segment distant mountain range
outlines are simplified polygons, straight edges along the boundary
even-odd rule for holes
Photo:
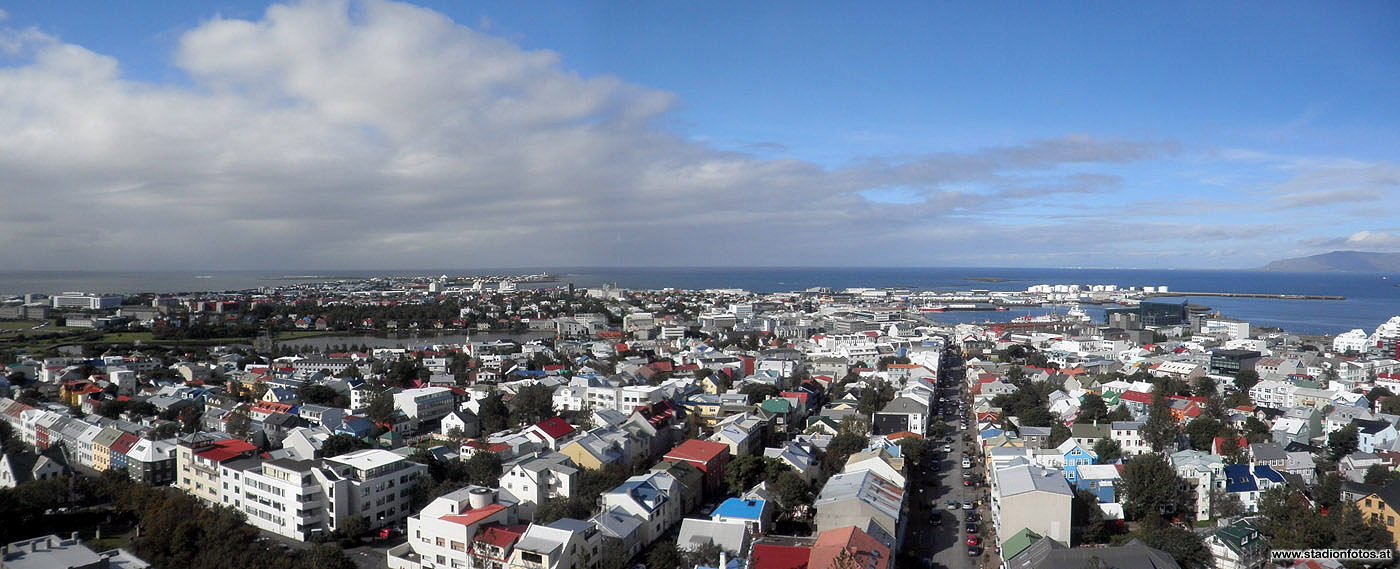
[[[1272,262],[1265,266],[1262,270],[1285,272],[1342,272],[1375,273],[1400,272],[1400,253],[1388,253],[1349,251],[1334,251],[1327,253],[1304,257],[1286,259]]]

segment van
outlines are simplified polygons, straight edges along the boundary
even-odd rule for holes
[[[970,459],[966,458],[962,458],[961,464],[962,468],[969,468],[971,467],[971,463]]]

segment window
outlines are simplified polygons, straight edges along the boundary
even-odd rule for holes
[[[441,547],[446,547],[446,542],[445,538],[441,537],[437,537],[436,540],[436,546]]]
[[[463,542],[453,540],[451,543],[451,548],[453,551],[464,552],[465,550],[465,546]]]

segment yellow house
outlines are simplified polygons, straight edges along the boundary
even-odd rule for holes
[[[1356,504],[1364,519],[1375,521],[1391,533],[1393,539],[1400,540],[1400,522],[1396,522],[1400,515],[1400,482],[1393,482],[1360,500]]]
[[[105,428],[97,435],[92,443],[92,453],[93,459],[92,468],[100,472],[104,472],[110,469],[111,465],[111,447],[120,438],[122,431],[110,427]]]
[[[688,411],[696,416],[704,427],[713,427],[719,422],[723,405],[719,397],[711,396],[693,396],[686,401],[683,405]]]
[[[613,440],[591,432],[573,440],[560,449],[560,453],[568,457],[580,468],[592,470],[600,470],[604,467],[613,464],[627,464],[628,458],[627,448],[622,440]]]

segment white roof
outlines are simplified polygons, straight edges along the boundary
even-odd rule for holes
[[[365,449],[327,459],[327,461],[343,464],[361,470],[369,470],[404,460],[401,456],[389,451],[380,449]]]

